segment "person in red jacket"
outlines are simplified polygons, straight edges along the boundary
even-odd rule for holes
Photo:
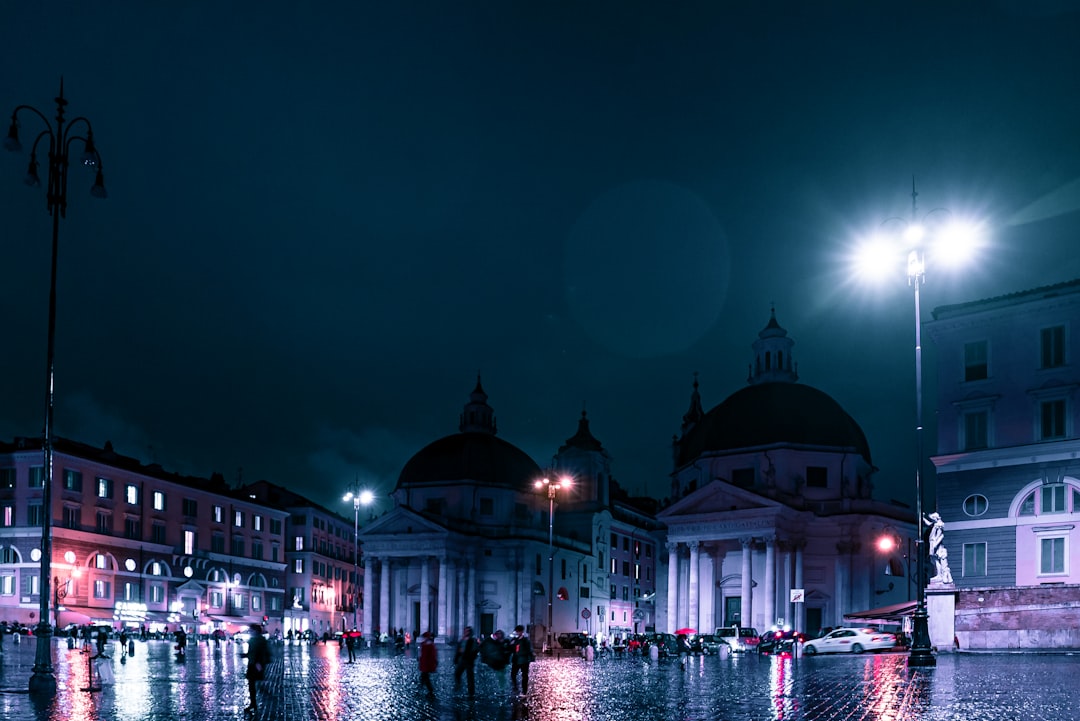
[[[434,688],[431,679],[431,674],[435,672],[437,668],[437,652],[434,643],[431,631],[426,631],[422,634],[419,649],[419,659],[420,681],[422,689],[426,690],[429,696],[434,696]]]

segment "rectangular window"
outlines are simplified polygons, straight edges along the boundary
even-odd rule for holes
[[[629,587],[625,585],[622,588],[622,601],[629,601]]]
[[[134,484],[127,484],[125,488],[125,499],[128,505],[138,505],[140,502],[140,490],[138,486]]]
[[[0,471],[0,489],[14,489],[16,482],[16,468],[2,468]]]
[[[274,562],[278,562],[279,556],[279,547],[277,543],[271,545],[271,556],[270,560]]]
[[[64,515],[63,520],[63,527],[71,529],[80,529],[80,521],[81,509],[77,507],[64,507],[63,511]]]
[[[304,536],[295,536],[294,543],[294,551],[304,551]]]
[[[98,477],[96,480],[97,494],[97,498],[112,499],[113,495],[113,483],[111,479]]]
[[[611,533],[611,538],[610,545],[613,550],[617,550],[618,546],[618,538],[615,533]]]
[[[0,577],[0,595],[11,596],[15,595],[15,575],[4,575]]]
[[[223,507],[219,505],[213,505],[212,516],[214,523],[223,523]]]
[[[261,541],[255,540],[252,544],[252,558],[259,560],[262,560],[264,556],[263,545]]]
[[[567,566],[566,559],[561,559],[561,563],[560,576],[561,580],[565,580],[567,577]]]
[[[1044,486],[1040,490],[1041,500],[1040,507],[1040,514],[1061,513],[1068,512],[1065,504],[1066,494],[1065,496],[1066,486],[1063,484],[1053,484]]]
[[[225,549],[225,539],[223,534],[216,533],[212,535],[211,544],[211,551],[214,553],[224,553]]]
[[[44,479],[44,466],[34,466],[29,469],[28,483],[30,488],[42,488]]]
[[[96,529],[99,534],[111,534],[112,530],[112,519],[111,514],[103,512],[98,512],[96,515]]]
[[[630,565],[629,561],[622,561],[622,575],[629,577],[630,575]]]
[[[1040,354],[1041,368],[1056,368],[1065,365],[1064,348],[1064,326],[1056,326],[1049,328],[1045,328],[1040,331]]]
[[[808,466],[806,469],[806,486],[812,488],[828,488],[828,471],[826,467],[814,466]]]
[[[1065,574],[1065,537],[1056,537],[1054,538],[1044,538],[1040,539],[1040,574]]]
[[[163,585],[159,584],[152,584],[150,587],[150,602],[156,604],[160,604],[164,602],[165,596],[165,590]]]
[[[262,606],[261,597],[259,594],[253,594],[251,597],[251,609],[256,612],[260,611]]]
[[[986,543],[965,543],[963,546],[963,562],[962,575],[966,577],[986,576]]]
[[[166,496],[164,492],[158,491],[153,491],[153,509],[157,511],[166,511]]]
[[[280,535],[282,532],[282,521],[275,519],[271,519],[270,524],[270,533],[276,535]]]
[[[635,580],[640,580],[640,572],[641,568],[640,564],[635,563],[634,566],[634,576]]]
[[[244,528],[244,512],[239,510],[234,512],[234,526],[238,528]]]
[[[183,530],[183,537],[184,555],[192,555],[195,553],[196,545],[196,533],[192,530]]]
[[[253,530],[260,533],[263,529],[263,516],[256,514],[253,517]]]
[[[151,542],[161,544],[166,543],[166,525],[155,523],[152,525]]]
[[[27,522],[30,527],[40,527],[43,522],[43,506],[39,503],[35,503],[27,505],[27,511],[28,515]]]
[[[197,518],[198,514],[198,504],[195,499],[185,498],[182,501],[182,514],[187,517],[192,518]]]
[[[3,526],[9,527],[14,525],[14,506],[10,505],[5,505],[3,508]]]
[[[245,539],[241,536],[232,536],[232,555],[239,556],[244,556],[245,552]]]
[[[963,413],[963,449],[967,451],[986,449],[988,445],[988,411],[983,410]]]
[[[304,560],[299,558],[294,560],[294,573],[301,574],[304,572]]]
[[[94,568],[103,570],[108,568],[108,561],[107,557],[103,554],[97,553],[99,554],[95,554],[94,561]]]
[[[124,600],[130,602],[141,602],[141,587],[138,583],[126,582],[124,585],[124,593],[123,591]]]
[[[610,584],[610,595],[609,597],[613,600],[617,599],[617,586],[614,584]]]
[[[610,573],[615,574],[618,572],[618,561],[613,556],[610,560],[610,564],[611,568]]]
[[[82,480],[83,476],[82,472],[69,469],[64,469],[63,474],[63,489],[67,491],[78,492],[83,492]]]
[[[210,606],[213,608],[221,608],[223,604],[223,596],[222,592],[218,591],[211,591],[210,596]]]
[[[95,599],[111,599],[111,584],[109,581],[101,580],[95,580],[93,584],[93,594]]]
[[[535,557],[535,574],[539,576],[542,572],[542,565],[541,556],[538,552]]]
[[[1060,399],[1048,401],[1040,403],[1040,440],[1060,439],[1065,437],[1065,400]]]
[[[964,378],[965,382],[981,380],[988,378],[988,344],[986,340],[967,343],[964,346]]]
[[[140,523],[139,519],[127,518],[125,520],[125,538],[135,540],[141,540]]]

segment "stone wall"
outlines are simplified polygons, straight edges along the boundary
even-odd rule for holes
[[[1080,648],[1080,585],[1045,586],[1037,586],[957,590],[955,614],[955,634],[961,650]]]

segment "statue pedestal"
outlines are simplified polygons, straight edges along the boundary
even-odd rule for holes
[[[955,650],[954,641],[956,637],[955,624],[956,587],[952,584],[944,584],[933,582],[927,586],[925,591],[928,620],[928,629],[931,643],[938,653],[951,653]]]

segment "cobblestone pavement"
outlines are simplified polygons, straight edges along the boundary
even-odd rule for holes
[[[450,650],[442,648],[434,698],[419,692],[416,656],[384,650],[362,650],[352,665],[337,646],[274,646],[275,661],[260,691],[259,721],[356,720],[407,719],[411,721],[903,721],[907,719],[982,721],[1074,721],[1080,708],[1080,654],[944,655],[933,669],[907,669],[905,654],[822,656],[795,660],[770,657],[695,658],[684,668],[676,661],[605,657],[590,663],[579,657],[541,658],[533,665],[528,695],[512,698],[507,672],[498,675],[478,662],[476,698],[454,688]],[[135,655],[121,664],[116,643],[108,663],[115,679],[99,692],[85,692],[88,682],[88,656],[57,641],[55,660],[58,694],[41,706],[25,692],[36,652],[33,643],[12,644],[9,639],[0,658],[0,718],[33,721],[108,721],[244,719],[246,702],[245,663],[234,644],[191,646],[188,660],[178,664],[167,641],[137,643]]]

